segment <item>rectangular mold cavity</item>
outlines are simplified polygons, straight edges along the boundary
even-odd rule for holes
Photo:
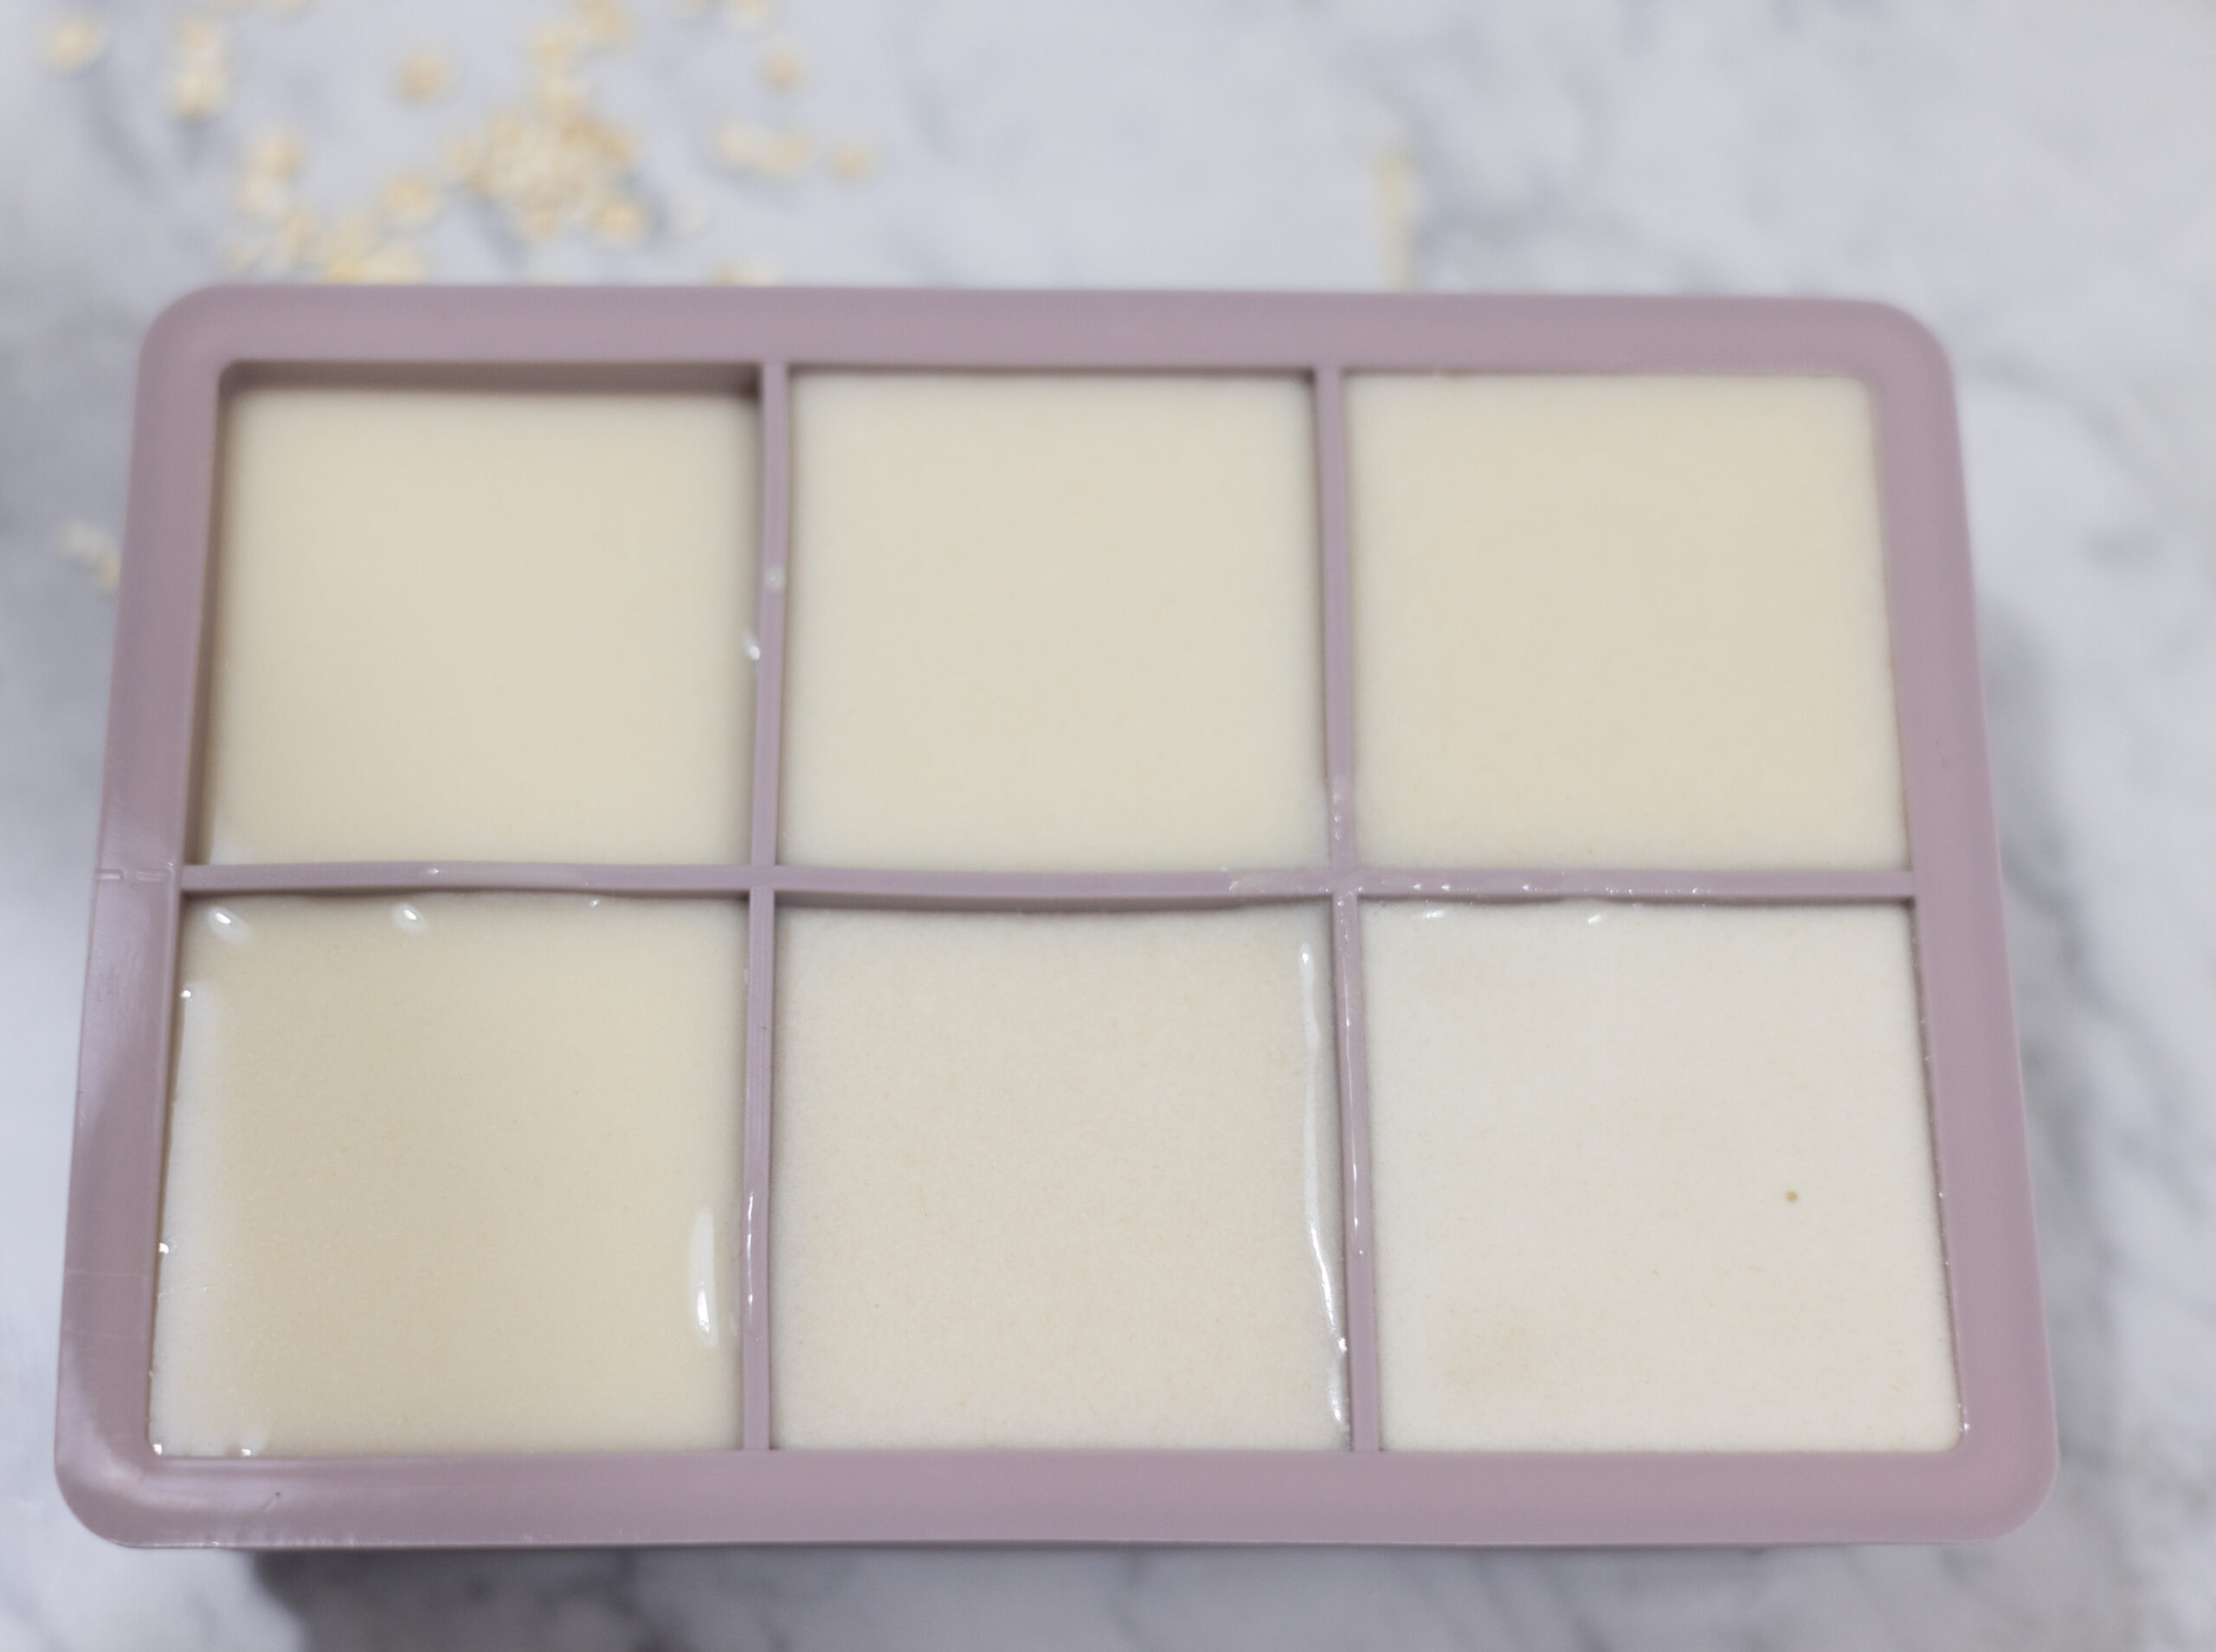
[[[655,382],[652,376],[467,380],[242,374],[225,405],[196,839],[203,858],[219,864],[458,859],[514,862],[692,863],[744,858],[752,722],[751,638],[758,525],[758,422],[754,402],[732,383]]]
[[[1307,383],[1287,376],[802,374],[793,385],[793,585],[789,593],[783,858],[804,864],[1013,871],[1177,870],[1320,865],[1326,856],[1314,419]]]
[[[1361,375],[1348,385],[1356,687],[1364,858],[1387,865],[1901,867],[1907,858],[1871,408],[1863,384],[1843,376]]]
[[[1585,901],[1481,904],[1369,903],[1364,925],[1383,1444],[1388,1449],[1668,1451],[1943,1450],[1961,1436],[1908,919],[1897,905],[1698,907]]]
[[[799,909],[781,915],[774,1159],[774,1441],[778,1446],[1337,1448],[1346,1443],[1338,1163],[1328,906],[1307,903],[1192,913],[937,913]]]
[[[56,1463],[72,1507],[119,1541],[255,1547],[807,1541],[1750,1544],[1988,1537],[2027,1518],[2052,1476],[2054,1451],[1949,375],[1928,333],[1881,306],[1819,301],[585,290],[361,292],[253,287],[195,294],[156,323],[141,369],[70,1208]],[[400,922],[598,901],[650,923],[722,902],[714,960],[619,1019],[673,1048],[723,1006],[722,1112],[687,1138],[736,1212],[702,1290],[689,1183],[649,1249],[676,1320],[721,1297],[712,1424],[628,1430],[604,1401],[535,1433],[519,1419],[252,1441],[244,1424],[171,1429],[178,1327],[160,1244],[240,1222],[207,1165],[209,1122],[254,1106],[251,1085],[210,1084],[209,1024],[177,996],[222,958],[214,911],[269,929],[343,911],[390,943],[423,938]],[[519,779],[465,763],[423,797],[339,810],[261,851],[225,828],[239,729],[273,710],[229,608],[254,581],[253,441],[222,444],[223,407],[492,410],[526,396],[717,409],[651,453],[697,455],[634,556],[580,541],[581,583],[540,606],[498,599],[549,571],[522,552],[480,582],[519,671],[610,672],[509,693],[485,717],[519,730]],[[1655,1331],[1753,1249],[1777,1276],[1727,1278],[1743,1319],[1792,1307],[1773,1347],[1719,1369],[1729,1417],[1688,1399],[1713,1352]],[[1521,1313],[1540,1403],[1517,1416],[1426,1353]],[[1771,1049],[1685,1039],[1730,968],[1752,973],[1794,1034]],[[605,756],[564,767],[528,725],[589,726],[603,700],[705,686],[676,719],[614,716]],[[1698,1216],[1628,1291],[1625,1211],[1575,1222],[1579,1195]],[[1594,1067],[1654,1074],[1645,1118],[1548,1110]],[[1853,1339],[1891,1338],[1898,1368],[1811,1392],[1801,1378]],[[908,567],[838,477],[873,470],[918,530]],[[1466,947],[1427,1012],[1410,931],[1427,923]],[[287,1366],[215,1317],[201,1352],[265,1382]],[[857,1338],[909,1362],[905,1411],[852,1374]],[[337,672],[325,721],[360,752],[364,692]],[[850,1212],[878,1201],[927,1225],[909,1256]],[[407,616],[420,575],[396,562],[360,614]],[[438,643],[461,697],[483,692],[462,619]],[[927,1293],[887,1340],[871,1275]],[[1620,1379],[1641,1359],[1678,1392],[1641,1411]],[[1534,1082],[1446,1083],[1485,1051]],[[1601,1026],[1563,1006],[1599,984],[1622,1006]],[[1042,508],[1057,465],[1097,511]],[[535,948],[531,968],[560,974],[583,929]],[[587,948],[561,1036],[590,1022]],[[339,462],[348,444],[319,440],[286,475]],[[596,1208],[614,1259],[641,1224]],[[584,483],[564,532],[622,490]],[[349,485],[342,474],[294,502],[309,520]],[[1884,1251],[1838,1276],[1843,1233]],[[369,646],[355,678],[374,691],[391,663]],[[576,429],[575,466],[623,440]],[[1528,1315],[1550,1277],[1557,1330]]]
[[[739,1443],[738,1257],[746,918],[741,903],[541,893],[436,893],[402,897],[266,895],[188,903],[181,949],[177,1041],[153,1345],[149,1431],[164,1456],[242,1456],[708,1449]]]

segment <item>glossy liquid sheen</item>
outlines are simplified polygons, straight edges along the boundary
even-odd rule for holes
[[[1349,382],[1356,736],[1362,853],[1372,863],[1408,865],[1901,866],[1907,858],[1871,414],[1858,382],[1817,378],[1360,376]]]
[[[1319,908],[1261,908],[1238,912],[1143,916],[933,915],[799,910],[780,914],[773,1195],[774,1430],[780,1446],[1327,1448],[1344,1443],[1337,1145],[1326,914]]]
[[[1388,1448],[1499,1450],[1938,1450],[1960,1437],[1908,921],[1900,908],[1710,909],[1551,903],[1496,907],[1370,903],[1364,915],[1382,1430]]]
[[[738,1358],[734,1308],[745,921],[743,904],[527,895],[257,898],[188,906],[152,1371],[151,1437],[167,1454],[191,1456],[589,1450],[730,1447],[739,1438]]]
[[[1292,378],[804,374],[794,389],[794,510],[783,801],[784,858],[818,864],[1003,870],[1164,870],[1317,864],[1324,855],[1318,560],[1311,404],[1304,383]]]
[[[756,570],[756,418],[750,402],[716,394],[493,393],[267,386],[235,393],[228,407],[203,787],[203,853],[212,861],[400,860],[714,861],[744,854],[754,681],[748,646]]]

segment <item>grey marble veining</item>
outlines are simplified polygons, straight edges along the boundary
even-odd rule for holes
[[[1884,297],[1916,311],[1946,338],[1961,376],[1988,690],[2064,1444],[2062,1478],[2045,1511],[2007,1540],[1961,1547],[1683,1553],[767,1552],[274,1558],[126,1552],[86,1535],[58,1501],[48,1463],[61,1225],[111,606],[93,566],[119,526],[132,350],[164,299],[270,251],[283,226],[241,210],[241,173],[258,133],[298,135],[296,265],[344,267],[334,225],[531,90],[528,34],[553,5],[210,6],[224,52],[222,107],[197,124],[170,112],[184,8],[147,0],[105,4],[106,54],[73,76],[41,62],[60,7],[4,0],[0,35],[0,1648],[1244,1647],[2188,1649],[2216,1645],[2216,563],[2215,6],[2204,0],[1908,3],[1555,4],[797,0],[763,25],[752,8],[637,3],[629,41],[578,61],[592,119],[637,138],[620,184],[638,218],[532,241],[497,201],[455,196],[428,228],[355,227],[441,278],[1366,286],[1406,273],[1434,288],[1812,292]],[[394,94],[400,58],[421,46],[448,55],[453,92],[419,107]],[[812,139],[806,162],[732,170],[733,126]],[[783,90],[762,74],[764,50],[789,41],[804,72]]]

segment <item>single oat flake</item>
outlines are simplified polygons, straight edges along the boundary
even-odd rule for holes
[[[845,181],[854,182],[866,178],[876,170],[877,156],[873,146],[861,139],[849,138],[838,141],[832,145],[828,153],[829,164],[835,176]]]
[[[717,159],[730,170],[782,179],[795,177],[806,170],[814,157],[814,140],[803,132],[762,128],[744,121],[731,120],[719,126],[714,134],[713,147]]]
[[[804,52],[792,42],[780,40],[764,47],[759,60],[759,70],[763,81],[773,89],[782,92],[795,91],[807,77],[808,63]]]
[[[71,520],[61,528],[59,548],[61,556],[87,569],[102,593],[114,593],[119,582],[120,549],[113,535],[83,521]]]
[[[433,222],[440,214],[443,197],[437,183],[419,171],[402,171],[388,178],[379,191],[378,205],[387,222],[397,228],[416,228]]]
[[[42,58],[46,68],[57,74],[75,74],[88,68],[104,56],[109,42],[108,30],[101,19],[85,12],[68,12],[58,17],[48,25],[42,44]]]
[[[589,46],[598,50],[612,50],[628,43],[634,30],[632,17],[621,0],[578,0],[577,20]]]
[[[203,16],[190,16],[180,21],[173,33],[174,55],[165,80],[166,100],[172,117],[182,122],[198,125],[220,113],[229,100],[230,83],[228,36],[223,24]]]
[[[763,286],[776,285],[782,280],[781,272],[774,261],[765,258],[756,257],[726,260],[712,267],[707,278],[712,285],[735,286]]]
[[[450,92],[454,77],[451,61],[441,51],[428,48],[413,51],[403,57],[396,73],[395,87],[401,100],[412,104],[425,104],[438,101]]]

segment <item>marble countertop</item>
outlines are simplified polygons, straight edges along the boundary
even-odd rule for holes
[[[2203,0],[1531,5],[1311,0],[823,0],[383,5],[0,2],[0,1648],[1256,1647],[2182,1649],[2216,1646],[2216,7]],[[2063,1442],[2061,1480],[2044,1512],[2006,1540],[1970,1546],[1682,1553],[828,1551],[268,1558],[120,1551],[80,1529],[54,1490],[49,1441],[66,1160],[133,350],[149,317],[178,291],[231,273],[271,279],[536,279],[1777,292],[1882,297],[1935,326],[1960,373],[1993,734]]]

